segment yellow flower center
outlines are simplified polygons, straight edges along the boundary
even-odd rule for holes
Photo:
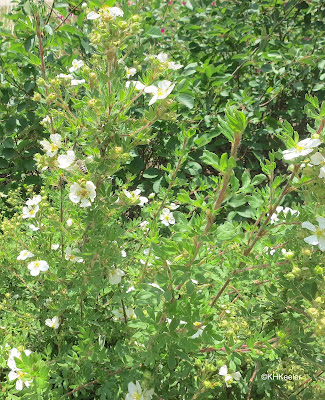
[[[59,146],[57,144],[53,143],[50,144],[51,152],[57,151],[55,150],[58,150]]]
[[[158,96],[161,96],[165,94],[165,90],[164,90],[160,88],[158,88]]]
[[[86,188],[82,188],[79,192],[79,196],[84,198],[88,196],[88,194],[89,194],[87,189]]]
[[[22,371],[17,371],[17,379],[21,379],[25,374],[26,376],[26,373]]]
[[[297,144],[296,147],[296,149],[300,152],[306,149],[304,148],[306,147]]]
[[[134,393],[133,392],[132,398],[135,400],[141,400],[142,394],[138,392]]]

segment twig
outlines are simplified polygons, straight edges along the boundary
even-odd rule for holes
[[[250,377],[249,389],[248,393],[247,400],[250,400],[251,393],[253,382],[257,374],[257,372],[259,368],[259,362],[257,362],[256,365],[255,369],[251,378]]]

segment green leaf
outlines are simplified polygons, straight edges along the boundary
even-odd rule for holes
[[[17,118],[12,116],[8,118],[5,125],[6,132],[10,134],[13,133],[17,125],[18,120],[17,122]]]
[[[13,148],[15,144],[14,140],[10,137],[8,137],[8,139],[7,137],[3,143],[3,147],[8,148]]]
[[[162,37],[162,33],[161,32],[160,27],[156,26],[152,26],[144,33],[147,35],[154,38],[158,38]]]
[[[143,173],[143,177],[147,179],[152,179],[160,175],[161,175],[161,171],[159,169],[155,168],[150,168],[144,171],[146,172]]]
[[[58,30],[58,31],[63,32],[67,32],[73,34],[77,34],[75,35],[81,36],[83,35],[82,32],[75,27],[71,25],[62,25]]]
[[[8,161],[3,157],[0,157],[0,168],[7,168],[9,165]]]
[[[25,42],[24,45],[24,49],[25,47],[26,52],[30,52],[33,48],[35,44],[35,35],[31,35],[33,36],[28,37]]]
[[[228,164],[228,155],[227,153],[223,153],[220,159],[220,170],[224,172],[225,171],[226,171]]]
[[[204,149],[203,154],[200,158],[204,163],[211,166],[215,169],[219,171],[221,171],[221,169],[219,163],[219,157],[215,154],[207,150],[205,150]]]
[[[194,106],[194,97],[188,94],[184,94],[186,93],[182,94],[181,94],[176,97],[176,100],[186,106],[187,108],[192,109]]]

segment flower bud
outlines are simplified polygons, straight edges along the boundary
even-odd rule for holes
[[[324,272],[324,268],[318,265],[315,267],[315,273],[318,275],[322,275]]]
[[[306,256],[310,256],[311,254],[311,250],[307,248],[303,248],[302,250],[302,254]]]
[[[34,101],[40,101],[42,97],[40,93],[36,92],[35,91],[33,98]]]

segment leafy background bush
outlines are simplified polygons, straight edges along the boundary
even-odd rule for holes
[[[124,398],[129,382],[140,381],[143,388],[155,390],[154,399],[299,399],[322,398],[325,389],[320,380],[323,370],[324,302],[323,253],[303,242],[306,232],[300,224],[324,215],[323,180],[314,168],[294,169],[291,176],[278,148],[292,147],[293,128],[302,136],[321,135],[324,124],[323,47],[324,4],[317,1],[212,2],[119,2],[128,28],[118,23],[108,36],[86,14],[103,6],[100,1],[87,2],[87,9],[77,2],[53,4],[20,2],[9,17],[14,29],[1,28],[1,153],[2,205],[1,268],[2,395],[4,399]],[[177,83],[171,97],[148,108],[146,94],[131,102],[136,92],[125,88],[126,77],[122,57],[128,67],[137,67],[137,75],[148,86],[153,75]],[[88,167],[87,179],[76,169],[67,173],[53,164],[46,172],[40,168],[47,159],[40,142],[55,132],[62,135],[64,152],[72,148]],[[8,378],[6,343],[21,350],[28,348],[33,352],[16,363],[34,383],[20,392]],[[90,208],[82,209],[68,199],[71,184],[87,180],[96,183],[97,198]],[[50,263],[49,271],[34,277],[17,257],[24,248]],[[21,217],[23,203],[40,192],[42,199],[36,220],[39,230],[33,232]],[[82,59],[86,66],[76,74],[87,83],[71,90],[55,76],[67,73],[74,59]],[[165,71],[155,59],[145,57],[163,52],[185,67],[176,71]],[[301,380],[288,382],[261,380],[261,374],[266,372],[302,375]],[[278,224],[269,224],[272,213],[279,204],[299,210],[299,216],[280,214]],[[219,371],[225,364],[231,373],[240,371],[243,378],[227,387]],[[164,226],[160,218],[162,210],[175,202],[179,207],[173,213],[176,223]],[[143,207],[122,193],[138,188],[150,201]],[[66,258],[67,247],[78,248],[84,263],[74,263]],[[119,285],[110,284],[110,274],[115,267],[126,273]],[[43,321],[58,315],[59,329],[48,328]],[[147,219],[149,231],[138,226]],[[53,118],[50,124],[42,120],[49,115]],[[283,247],[294,254],[283,255]],[[61,244],[56,252],[52,244]]]

